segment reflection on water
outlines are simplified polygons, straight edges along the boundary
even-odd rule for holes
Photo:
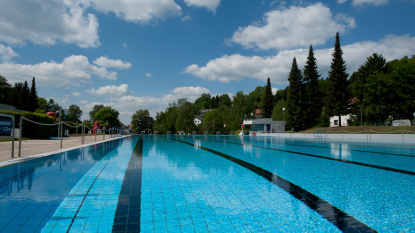
[[[39,222],[33,221],[32,224],[40,226],[43,219],[51,216],[61,202],[73,187],[94,164],[121,144],[122,140],[114,140],[108,142],[73,150],[41,158],[27,161],[0,168],[0,211],[1,215],[0,230],[5,226],[13,219],[25,218],[34,214]],[[36,214],[32,211],[37,211]]]

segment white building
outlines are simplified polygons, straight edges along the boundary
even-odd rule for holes
[[[274,121],[270,118],[262,118],[260,119],[248,119],[243,121],[244,126],[245,125],[251,125],[251,131],[259,132],[264,133],[272,133],[285,132],[285,128],[286,122],[284,121]]]
[[[198,115],[194,117],[194,123],[197,127],[198,126],[202,123],[203,117],[203,116]]]
[[[334,116],[330,117],[330,127],[335,127],[339,126],[339,116]],[[341,115],[341,126],[348,126],[348,121],[351,117],[350,113],[349,115]]]

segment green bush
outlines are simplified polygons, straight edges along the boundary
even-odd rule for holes
[[[40,125],[27,121],[23,120],[23,133],[22,137],[25,137],[35,139],[48,139],[53,136],[57,136],[57,126],[44,126]],[[4,114],[13,115],[15,118],[15,128],[20,128],[20,118],[23,117],[35,122],[45,124],[53,124],[54,122],[53,118],[41,113],[31,113],[25,112],[17,113],[13,111],[8,111],[0,110],[0,113]]]

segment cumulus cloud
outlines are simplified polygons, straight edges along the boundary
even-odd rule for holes
[[[353,6],[357,6],[370,5],[378,6],[387,4],[390,1],[388,0],[353,0],[352,3]]]
[[[222,0],[185,0],[185,3],[189,6],[205,7],[209,10],[213,12],[216,12],[216,10],[219,5],[221,1]]]
[[[99,66],[105,67],[108,68],[128,69],[132,68],[131,67],[131,63],[127,62],[123,62],[123,61],[119,59],[115,60],[107,58],[107,57],[102,56],[93,61],[93,63]]]
[[[250,56],[245,56],[238,54],[230,55],[225,55],[210,61],[204,66],[200,67],[195,64],[189,66],[182,71],[205,80],[225,82],[235,81],[239,81],[245,78],[251,78],[265,81],[268,76],[274,84],[284,85],[288,83],[287,79],[292,63],[293,58],[296,57],[299,66],[303,67],[306,61],[308,53],[308,49],[297,49],[291,50],[280,51],[277,55],[268,57]],[[347,70],[350,74],[358,69],[358,68],[368,57],[374,53],[382,54],[386,60],[400,59],[404,56],[411,56],[415,50],[415,37],[410,37],[410,35],[397,36],[393,35],[388,35],[378,41],[368,41],[360,42],[348,45],[342,45],[343,55],[347,65]],[[314,50],[315,56],[317,60],[318,68],[323,77],[327,77],[328,72],[331,63],[333,48],[323,49]]]
[[[128,0],[120,0],[116,1],[108,0],[90,0],[92,6],[95,10],[100,11],[106,13],[113,13],[119,18],[128,21],[135,22],[146,23],[150,22],[155,19],[162,19],[169,16],[179,16],[181,13],[181,7],[176,4],[174,0],[150,0],[146,1]]]
[[[93,88],[89,90],[86,92],[96,95],[117,96],[120,96],[125,95],[129,93],[128,86],[127,84],[121,84],[120,86],[110,85],[104,86],[97,89]]]
[[[152,74],[150,73],[146,73],[145,76],[151,78],[152,76]]]
[[[90,64],[87,57],[80,55],[73,55],[68,57],[66,57],[60,64],[54,61],[44,62],[36,64],[18,64],[9,62],[1,63],[0,68],[2,75],[6,77],[11,83],[18,82],[24,82],[29,77],[36,77],[36,84],[43,87],[58,87],[79,86],[80,83],[89,83],[93,74],[101,78],[105,78],[111,80],[117,79],[117,72],[109,71],[104,67],[100,67]]]
[[[72,92],[72,96],[78,97],[82,95],[78,92]]]
[[[338,5],[339,4],[342,4],[346,2],[348,0],[337,0]]]
[[[206,88],[201,87],[197,86],[196,87],[192,86],[188,86],[190,87],[178,87],[173,90],[173,93],[179,96],[186,96],[186,95],[190,97],[195,95],[199,97],[201,95],[205,93],[210,93],[210,91]]]
[[[47,0],[41,1],[23,0],[17,1],[0,1],[0,41],[4,41],[10,44],[22,44],[26,41],[31,41],[37,44],[43,44],[52,45],[60,41],[66,43],[73,43],[83,48],[90,47],[96,47],[100,45],[98,33],[98,21],[96,16],[85,11],[85,5],[80,4],[80,1],[63,1]]]
[[[19,55],[15,52],[14,52],[12,48],[8,46],[7,47],[1,44],[0,45],[0,59],[4,61],[8,61],[10,60],[14,57],[15,57]]]
[[[344,33],[346,29],[355,27],[355,22],[353,18],[342,14],[341,17],[333,16],[329,8],[320,3],[317,3],[306,7],[298,7],[292,6],[288,9],[276,10],[266,13],[262,25],[253,24],[246,27],[241,27],[234,33],[232,38],[226,41],[237,43],[248,49],[252,48],[265,50],[272,49],[290,49],[304,47],[308,47],[310,44],[317,45],[325,44],[328,39],[334,36],[337,32]]]

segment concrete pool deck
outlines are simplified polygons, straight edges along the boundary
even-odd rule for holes
[[[0,167],[4,166],[18,162],[23,158],[32,157],[41,157],[49,155],[66,151],[80,147],[97,143],[109,140],[109,135],[105,135],[105,140],[102,135],[97,135],[95,140],[95,136],[85,136],[84,144],[82,144],[82,137],[67,137],[63,138],[62,143],[62,150],[60,147],[60,139],[43,140],[39,139],[23,140],[21,143],[21,157],[18,156],[19,141],[15,139],[14,146],[14,158],[11,157],[11,151],[12,141],[0,142]]]

